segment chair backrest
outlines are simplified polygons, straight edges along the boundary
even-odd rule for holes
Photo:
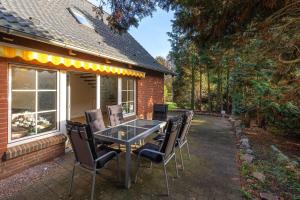
[[[106,129],[105,128],[105,126],[101,109],[93,109],[95,110],[90,110],[85,112],[86,122],[90,127],[90,129],[92,133]]]
[[[75,155],[76,161],[83,165],[84,166],[92,169],[94,165],[94,161],[96,158],[96,152],[95,148],[94,143],[91,138],[87,132],[88,130],[89,132],[89,127],[86,125],[69,121],[68,120],[66,126],[67,130],[67,134],[69,138]]]
[[[193,111],[186,111],[183,116],[182,126],[181,127],[180,131],[178,135],[178,138],[181,143],[186,139],[187,134],[188,134],[192,119],[193,119]]]
[[[167,121],[168,107],[168,105],[166,104],[154,104],[153,107],[153,114],[152,119],[155,120],[163,121]]]
[[[109,117],[110,126],[115,126],[120,124],[124,122],[123,112],[122,110],[122,106],[120,105],[110,105],[112,106],[107,106],[108,117]]]
[[[160,153],[161,152],[165,154],[165,157],[167,157],[174,152],[174,149],[180,128],[181,127],[182,119],[179,115],[178,117],[175,117],[168,120],[167,125],[165,137],[160,149]]]

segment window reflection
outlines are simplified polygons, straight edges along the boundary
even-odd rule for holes
[[[134,93],[135,95],[134,86],[134,79],[126,78],[122,78],[122,94],[121,92],[122,98],[122,103],[123,113],[126,114],[134,113],[135,112],[134,107],[135,102],[134,101]]]
[[[29,69],[22,67],[12,67],[11,70],[12,88],[11,95],[12,99],[11,104],[11,140],[23,138],[55,130],[57,130],[57,92],[57,71]]]

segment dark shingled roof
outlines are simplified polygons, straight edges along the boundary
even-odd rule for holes
[[[120,35],[111,30],[105,21],[98,19],[92,8],[95,6],[85,0],[0,0],[0,32],[9,29],[11,34],[15,34],[12,30],[19,34],[26,34],[34,39],[38,39],[54,41],[76,48],[80,48],[95,53],[99,56],[149,69],[166,73],[171,73],[168,69],[158,64],[152,56],[128,33]],[[92,29],[78,23],[68,9],[73,7],[84,13],[89,20],[94,24],[95,29]]]

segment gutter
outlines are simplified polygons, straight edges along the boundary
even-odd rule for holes
[[[150,70],[157,71],[161,72],[161,73],[174,75],[173,72],[169,71],[168,69],[164,70],[158,70],[150,69],[152,68],[146,66],[142,66],[134,62],[129,62],[122,59],[118,59],[110,56],[108,55],[103,55],[97,52],[78,47],[72,46],[74,45],[69,45],[65,43],[55,40],[53,40],[39,36],[37,36],[19,31],[14,30],[6,27],[0,26],[0,32],[1,32],[21,37],[28,39],[33,39],[39,42],[42,42],[47,44],[65,48],[68,49],[69,49],[83,53],[92,55],[103,58],[109,59],[114,61],[121,62],[127,64],[134,65],[138,67],[140,67],[139,66]]]

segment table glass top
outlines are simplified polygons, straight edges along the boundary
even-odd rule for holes
[[[100,136],[108,138],[110,138],[123,141],[127,141],[135,137],[144,133],[150,129],[155,127],[157,128],[160,124],[165,123],[155,120],[142,120],[138,119],[136,120],[127,122],[117,126],[100,131],[96,133],[94,133],[95,137]]]
[[[161,121],[155,120],[142,120],[138,119],[140,120],[136,120],[125,123],[127,126],[131,126],[143,128],[148,129],[152,128],[162,123]]]

